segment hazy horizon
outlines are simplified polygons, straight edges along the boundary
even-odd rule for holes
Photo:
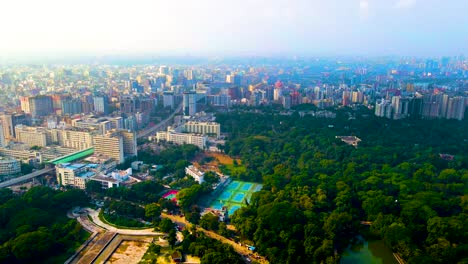
[[[193,1],[185,0],[163,1],[158,0],[114,1],[103,0],[99,1],[58,1],[54,0],[34,1],[23,0],[17,1],[8,0],[0,3],[0,9],[4,11],[0,17],[2,40],[0,44],[0,58],[27,58],[89,56],[140,56],[146,54],[153,56],[351,56],[417,56],[422,57],[466,54],[468,50],[468,19],[466,15],[468,1],[456,0],[449,1],[427,0],[352,0],[346,1],[288,0],[253,0],[225,1],[207,0]]]

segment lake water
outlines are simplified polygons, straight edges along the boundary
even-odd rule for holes
[[[398,264],[398,262],[393,255],[391,249],[386,246],[382,240],[377,240],[369,241],[363,240],[363,244],[354,245],[345,250],[342,256],[340,263],[343,264]]]

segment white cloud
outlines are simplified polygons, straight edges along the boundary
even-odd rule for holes
[[[395,4],[395,8],[402,9],[409,9],[415,6],[416,2],[416,0],[398,0]]]

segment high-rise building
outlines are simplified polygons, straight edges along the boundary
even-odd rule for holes
[[[430,119],[435,118],[439,118],[440,116],[440,111],[442,100],[438,100],[440,96],[440,98],[442,98],[441,96],[433,95],[424,95],[422,101],[422,115],[424,118],[428,118]]]
[[[422,98],[420,97],[414,97],[409,101],[409,105],[408,110],[409,116],[413,117],[417,117],[421,116],[422,112]]]
[[[82,102],[80,99],[76,99],[68,98],[70,99],[63,100],[61,101],[62,107],[62,115],[73,115],[82,113]]]
[[[364,102],[364,96],[363,92],[359,91],[353,91],[351,95],[352,98],[351,99],[352,103],[358,103],[360,104]]]
[[[448,103],[446,119],[452,119],[463,120],[466,107],[465,102],[465,98],[459,96],[457,97],[449,98]]]
[[[389,101],[382,99],[381,101],[377,101],[375,108],[375,115],[381,117],[392,118],[392,105]]]
[[[159,74],[162,75],[167,75],[169,72],[169,68],[166,66],[160,66],[159,69]]]
[[[189,69],[187,70],[186,71],[185,69],[184,74],[187,80],[193,80],[193,70]]]
[[[139,112],[151,112],[154,108],[154,101],[152,98],[141,96],[130,96],[126,95],[120,97],[120,108],[123,113],[129,114],[133,114]]]
[[[174,94],[171,92],[164,92],[163,97],[163,105],[165,108],[168,107],[172,109],[174,108]]]
[[[231,96],[223,94],[219,94],[221,95],[216,95],[210,96],[208,97],[211,104],[215,106],[219,106],[230,107],[231,105]]]
[[[42,96],[29,97],[29,103],[31,115],[34,118],[43,117],[53,113],[52,99],[48,96],[44,96],[40,95]]]
[[[97,96],[93,98],[94,104],[94,111],[100,113],[106,114],[109,112],[108,99],[106,96]]]
[[[183,111],[185,116],[191,116],[195,115],[197,111],[196,106],[197,96],[196,92],[192,91],[190,92],[185,92],[183,95]]]
[[[125,161],[124,156],[124,151],[123,140],[122,136],[114,133],[108,133],[104,135],[98,135],[94,136],[93,140],[94,148],[94,152],[97,154],[102,154],[111,158],[115,159],[117,163],[121,164]]]
[[[6,139],[4,133],[3,125],[1,121],[0,122],[0,147],[5,147],[6,145]]]
[[[123,150],[124,156],[125,158],[129,157],[133,157],[137,156],[138,152],[137,151],[137,137],[136,132],[132,131],[124,130],[120,130],[115,133],[119,134],[122,137],[123,141]]]
[[[25,113],[30,114],[30,110],[29,97],[20,97],[20,104],[21,110]]]
[[[2,122],[4,134],[5,139],[8,141],[16,138],[15,127],[17,125],[21,124],[25,125],[28,124],[28,120],[25,114],[18,113],[14,113],[8,114],[5,113],[0,116],[0,119]]]
[[[342,105],[345,106],[349,105],[350,103],[350,92],[348,91],[343,91],[342,98]]]

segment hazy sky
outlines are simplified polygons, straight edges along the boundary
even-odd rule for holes
[[[230,55],[269,55],[273,54],[298,55],[457,55],[468,52],[468,0],[133,0],[129,1],[111,0],[0,0],[0,56],[54,54],[132,54],[151,53],[155,54]]]

